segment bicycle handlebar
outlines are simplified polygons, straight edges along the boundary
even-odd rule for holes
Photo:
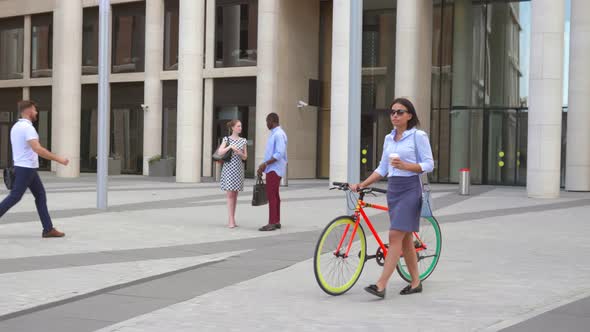
[[[332,189],[349,190],[349,185],[348,183],[338,182],[333,182],[333,185],[339,188],[334,188]],[[368,192],[375,192],[385,194],[387,194],[387,190],[382,189],[373,187],[369,187],[367,188],[363,188],[364,190],[368,190]]]
[[[372,190],[372,191],[384,194],[387,194],[387,190],[378,188],[373,188],[375,187],[371,188]]]

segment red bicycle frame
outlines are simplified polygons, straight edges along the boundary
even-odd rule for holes
[[[378,243],[383,253],[383,257],[386,257],[387,253],[387,248],[381,239],[370,221],[369,217],[365,214],[364,208],[371,208],[383,211],[388,211],[387,207],[379,205],[366,203],[361,199],[359,199],[354,214],[354,218],[355,222],[353,230],[345,252],[342,256],[348,257],[352,244],[362,217],[365,221],[371,232]],[[341,249],[351,225],[348,224],[345,230],[334,254],[339,255]],[[427,249],[426,246],[420,238],[417,232],[413,232],[414,237],[421,245],[415,249],[418,252]]]

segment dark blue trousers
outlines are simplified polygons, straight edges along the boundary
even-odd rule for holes
[[[52,230],[53,226],[47,207],[46,193],[44,187],[36,169],[20,167],[15,167],[15,182],[10,193],[0,204],[0,218],[11,208],[21,200],[27,188],[29,188],[35,199],[36,208],[42,223],[44,233]]]

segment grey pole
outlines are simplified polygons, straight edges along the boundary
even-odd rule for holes
[[[98,76],[99,80],[98,85],[98,142],[97,165],[97,208],[105,210],[108,206],[108,157],[109,109],[109,99],[110,91],[108,74],[109,75],[108,61],[109,57],[109,48],[108,44],[109,38],[109,28],[110,0],[100,0],[99,5],[99,53]]]
[[[357,0],[350,0],[350,23],[349,78],[349,93],[348,128],[348,165],[347,183],[360,183],[360,155],[361,99],[361,83],[362,61],[362,31],[363,1]],[[352,214],[353,210],[349,209],[347,205],[348,214]]]

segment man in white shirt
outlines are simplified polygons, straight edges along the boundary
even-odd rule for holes
[[[69,165],[69,160],[58,156],[45,149],[39,142],[39,136],[32,123],[37,120],[37,113],[36,104],[31,101],[22,101],[18,103],[18,109],[21,119],[11,128],[11,140],[15,174],[15,179],[11,193],[0,204],[0,218],[11,208],[19,202],[23,196],[28,187],[35,198],[36,207],[43,226],[42,238],[46,238],[63,237],[65,234],[59,231],[54,228],[47,208],[47,202],[45,190],[37,171],[39,164],[39,156],[45,159],[55,161],[65,166]]]

